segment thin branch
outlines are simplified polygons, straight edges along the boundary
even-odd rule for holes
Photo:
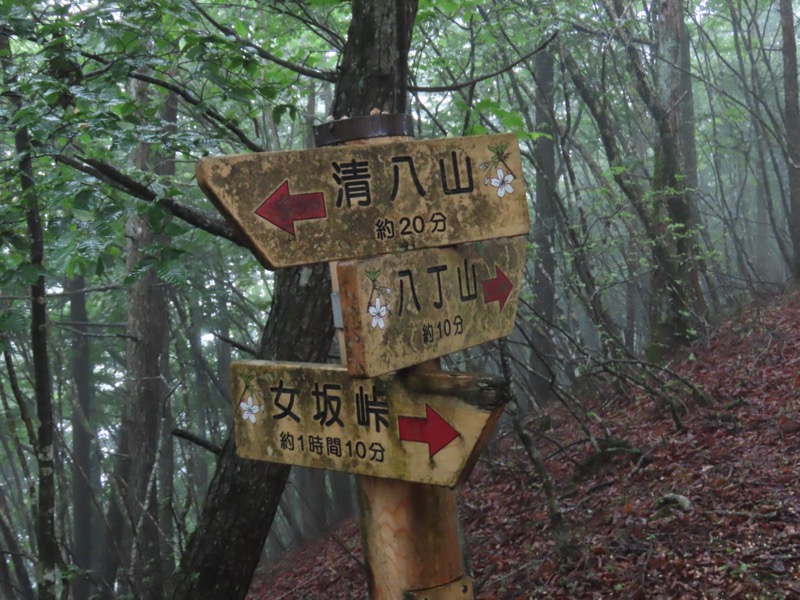
[[[252,49],[261,57],[298,74],[325,81],[332,83],[336,81],[335,73],[316,70],[301,66],[279,58],[251,41],[238,35],[234,29],[226,26],[216,20],[194,0],[189,0],[202,16],[212,24],[217,30],[234,39],[245,47]]]
[[[297,2],[296,6],[303,14],[303,16],[281,8],[277,3],[270,8],[277,13],[286,15],[297,20],[310,29],[314,30],[319,29],[319,31],[314,31],[318,36],[333,46],[339,51],[343,49],[345,41],[340,34],[312,16],[304,2]]]
[[[17,403],[20,413],[20,417],[24,423],[27,433],[29,442],[33,448],[38,448],[38,439],[36,433],[27,404],[27,400],[24,395],[19,386],[14,365],[10,351],[6,347],[3,352],[6,368],[14,399]]]
[[[87,322],[83,321],[64,321],[51,319],[50,322],[60,326],[67,326],[65,327],[77,326],[103,328],[127,328],[128,324],[124,322],[116,323]]]
[[[142,200],[159,204],[165,208],[172,214],[189,224],[213,235],[227,239],[240,246],[246,248],[250,247],[243,235],[228,222],[217,216],[195,208],[187,206],[168,198],[159,198],[150,188],[118,170],[110,164],[94,159],[80,157],[76,158],[62,154],[55,154],[54,157],[58,162],[89,175],[117,189]]]
[[[221,455],[222,451],[221,447],[188,431],[178,428],[174,428],[171,432],[175,437],[184,439],[209,451],[217,455]]]
[[[494,72],[484,75],[462,82],[449,85],[437,86],[409,86],[409,91],[416,92],[446,92],[457,91],[469,87],[486,80],[494,78],[512,69],[521,63],[527,60],[548,46],[558,35],[558,31],[555,31],[538,46],[532,51],[506,66]]]
[[[156,77],[130,69],[127,76],[137,80],[157,86],[172,92],[189,104],[195,107],[202,107],[202,115],[232,132],[239,141],[249,149],[255,152],[264,152],[264,148],[250,139],[245,132],[230,119],[225,117],[214,109],[208,106],[203,106],[203,100],[184,87]],[[98,54],[82,51],[80,55],[106,66],[102,69],[89,73],[86,77],[93,77],[112,67],[114,62]]]
[[[218,333],[212,332],[213,335],[218,339],[243,352],[253,357],[257,357],[258,353],[256,349],[251,347],[247,345],[236,341],[228,337]]]
[[[202,100],[189,91],[182,87],[146,74],[134,71],[129,73],[129,77],[158,86],[173,92],[190,104],[196,107],[202,105]],[[229,119],[220,114],[215,110],[208,107],[204,107],[202,112],[212,120],[222,125],[230,131],[249,149],[255,152],[264,152],[265,148],[251,140],[244,131],[243,131]]]

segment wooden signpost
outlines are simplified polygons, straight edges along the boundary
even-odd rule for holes
[[[473,598],[472,584],[461,559],[455,496],[451,489],[465,479],[484,448],[506,400],[504,383],[490,377],[438,371],[437,357],[510,334],[513,327],[525,254],[524,236],[530,228],[518,142],[512,134],[426,141],[386,138],[353,145],[351,135],[329,135],[328,143],[348,143],[308,151],[255,154],[202,159],[195,168],[199,185],[220,211],[240,226],[264,266],[279,267],[324,262],[331,262],[335,323],[339,329],[343,366],[241,360],[231,365],[237,451],[242,457],[358,473],[363,542],[372,600]],[[357,117],[342,125],[320,126],[315,133],[331,134],[336,129],[362,130],[372,117]],[[377,129],[399,115],[378,115],[374,121]]]
[[[512,134],[460,138],[327,147],[309,150],[205,158],[198,162],[196,169],[198,184],[219,210],[239,225],[264,265],[271,268],[366,257],[418,248],[441,247],[473,241],[527,234],[530,226],[517,139]]]
[[[247,458],[451,487],[464,480],[483,449],[506,401],[499,381],[491,377],[466,374],[437,372],[354,380],[342,366],[250,360],[232,363],[232,385],[234,393],[235,433],[238,455]]]
[[[355,377],[373,377],[509,335],[513,329],[522,272],[525,260],[525,237],[516,237],[460,245],[453,247],[421,250],[337,263],[339,298],[342,313],[348,371]]]

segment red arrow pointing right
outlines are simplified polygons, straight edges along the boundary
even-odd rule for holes
[[[295,221],[322,218],[327,217],[326,212],[323,192],[318,192],[292,195],[289,191],[288,180],[286,180],[254,211],[257,215],[283,230],[296,237],[294,226]]]
[[[409,441],[425,443],[429,444],[429,454],[431,458],[442,449],[459,436],[458,432],[432,408],[426,404],[426,417],[410,417],[402,416],[398,417],[399,435],[401,441]]]
[[[501,312],[513,288],[513,284],[499,267],[496,265],[496,274],[495,278],[482,281],[483,296],[485,304],[495,301],[499,301],[499,307]]]

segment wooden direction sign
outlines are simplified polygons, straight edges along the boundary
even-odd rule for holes
[[[299,363],[280,363],[253,360],[234,362],[231,367],[237,452],[240,457],[444,486],[453,487],[465,479],[487,442],[507,398],[497,379],[480,375],[438,372],[413,373],[369,379],[352,379],[343,366]]]
[[[236,222],[248,238],[262,263],[271,268],[363,257],[419,248],[448,246],[467,242],[526,234],[530,228],[518,142],[514,135],[499,135],[366,145],[336,146],[310,150],[204,158],[197,163],[196,174],[200,187],[221,212]]]
[[[373,377],[495,339],[509,335],[513,329],[525,255],[525,238],[520,236],[443,248],[428,249],[358,260],[340,262],[337,266],[339,293],[346,344],[347,367],[351,375],[357,377]]]

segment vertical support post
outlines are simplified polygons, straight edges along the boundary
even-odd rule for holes
[[[434,599],[436,588],[456,582],[460,584],[448,598],[473,599],[471,582],[464,575],[464,567],[459,537],[459,527],[454,490],[442,487],[361,476],[358,480],[359,505],[362,531],[362,540],[367,567],[370,598],[374,600],[397,600],[413,597]]]
[[[466,575],[461,545],[455,491],[444,487],[362,476],[358,480],[358,495],[363,549],[367,565],[370,600],[435,600],[474,599],[471,579]],[[418,370],[440,370],[438,359],[411,367]]]
[[[367,569],[369,596],[371,600],[474,600],[471,578],[466,575],[458,520],[455,491],[448,488],[359,475],[357,482],[363,551]],[[370,138],[370,132],[375,126],[382,132],[390,133],[395,125],[386,122],[390,114],[373,117],[362,117],[343,122],[328,124],[316,128],[317,146],[336,143],[353,144],[367,144],[409,140],[411,136],[384,135]],[[344,332],[339,329],[338,334],[342,364],[347,365]],[[339,288],[335,263],[330,263],[333,294],[338,294]],[[423,370],[439,369],[438,359],[411,368]]]

